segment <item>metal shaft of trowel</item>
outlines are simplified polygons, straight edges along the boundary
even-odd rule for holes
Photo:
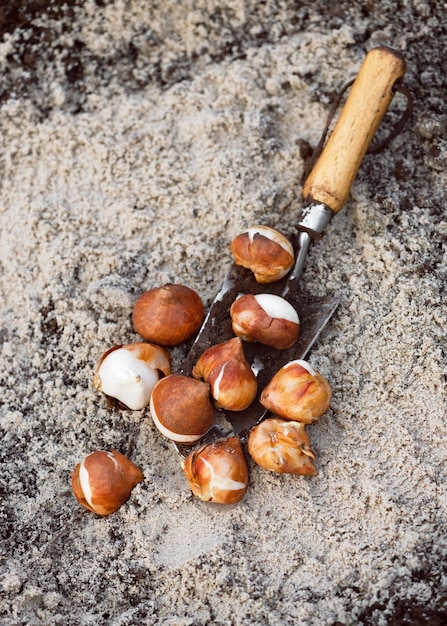
[[[311,203],[303,209],[301,219],[297,227],[299,231],[297,238],[297,253],[295,263],[282,294],[285,298],[293,286],[298,284],[303,271],[305,262],[310,245],[313,240],[321,239],[323,232],[333,216],[333,211],[326,205],[322,203]]]

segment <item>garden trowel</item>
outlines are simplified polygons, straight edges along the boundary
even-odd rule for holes
[[[278,350],[256,343],[243,342],[244,353],[257,377],[258,387],[258,396],[277,371],[290,360],[304,359],[337,308],[339,297],[315,297],[302,291],[299,284],[307,253],[312,242],[321,238],[323,232],[333,216],[343,207],[363,158],[378,127],[391,102],[397,85],[405,73],[405,64],[399,53],[387,47],[378,47],[369,51],[366,56],[336,123],[326,143],[303,185],[303,208],[297,222],[297,234],[293,243],[296,261],[289,274],[278,282],[265,285],[258,284],[251,272],[233,263],[225,277],[222,287],[214,301],[183,366],[182,374],[190,375],[193,367],[201,354],[208,348],[234,337],[229,311],[232,303],[241,294],[267,292],[282,296],[294,306],[298,313],[301,325],[300,335],[297,343],[289,350]],[[250,428],[262,420],[267,412],[257,399],[248,409],[240,412],[219,410],[215,427],[209,434],[213,437],[226,435],[232,432],[244,436]],[[280,225],[268,224],[279,231]]]

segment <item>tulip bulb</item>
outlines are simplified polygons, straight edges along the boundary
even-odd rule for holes
[[[235,436],[208,444],[204,444],[196,450],[190,453],[183,463],[183,469],[193,494],[201,500],[224,504],[233,504],[241,500],[246,492],[248,484],[248,470],[240,440]]]
[[[125,456],[115,450],[109,451],[96,451],[84,458],[82,462],[76,466],[72,476],[72,488],[75,496],[82,506],[102,516],[106,516],[118,510],[129,498],[134,487],[144,479],[142,471]]]
[[[255,462],[264,469],[280,473],[287,473],[310,476],[315,476],[317,471],[314,465],[315,456],[310,446],[309,439],[305,431],[304,423],[274,418],[270,418],[263,421],[251,430],[248,439],[248,451]]]
[[[207,349],[200,357],[193,369],[192,373],[195,378],[202,379],[210,384],[212,395],[218,406],[228,410],[241,411],[247,408],[255,399],[257,391],[257,384],[256,377],[245,358],[241,339],[236,337],[230,340]]]
[[[277,295],[263,293],[255,295],[249,294],[238,297],[231,306],[230,313],[234,333],[247,342],[257,341],[263,344],[282,350],[292,347],[299,338],[300,322],[297,312],[287,300]]]
[[[232,242],[230,246],[236,264],[244,267],[252,271],[258,283],[269,283],[274,282],[284,277],[291,268],[294,261],[294,250],[288,239],[281,232],[266,226],[258,225],[250,228],[236,237]]]
[[[262,392],[260,398],[261,404],[271,412],[285,419],[293,420],[309,424],[314,422],[329,408],[332,395],[331,387],[326,379],[313,368],[308,362],[301,360],[296,360],[288,363],[277,372]]]
[[[213,424],[214,418],[214,411],[210,399],[210,387],[208,383],[178,374],[173,374],[160,380],[154,387],[150,400],[150,413],[155,425],[164,436],[176,442],[187,445],[195,443],[203,437]]]
[[[93,380],[93,386],[108,396],[116,399],[131,410],[139,410],[148,405],[152,391],[161,374],[170,375],[170,357],[167,350],[159,346],[140,342],[115,347],[106,352],[101,358],[97,366]]]
[[[136,301],[133,308],[132,317],[135,330],[143,338],[158,345],[171,346],[177,345],[187,340],[198,331],[205,316],[204,306],[200,297],[196,292],[187,286],[176,284],[168,284],[152,289],[143,293]]]

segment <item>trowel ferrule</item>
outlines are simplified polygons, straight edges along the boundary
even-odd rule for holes
[[[313,202],[306,206],[302,209],[302,213],[300,221],[297,226],[297,230],[307,232],[312,239],[321,239],[323,232],[333,216],[333,212],[325,203],[317,203]]]

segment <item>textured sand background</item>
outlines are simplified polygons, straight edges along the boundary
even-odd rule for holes
[[[446,293],[445,222],[447,156],[445,58],[447,39],[444,1],[309,2],[233,0],[226,2],[170,0],[163,2],[89,0],[69,3],[3,1],[0,10],[1,273],[0,518],[0,623],[7,625],[252,625],[445,624],[447,619],[447,440],[445,374]],[[341,306],[308,359],[331,381],[334,395],[331,410],[308,430],[317,458],[318,476],[311,479],[270,474],[249,462],[251,481],[245,500],[232,508],[202,503],[191,496],[171,445],[156,432],[147,411],[110,411],[90,385],[95,362],[109,346],[138,339],[130,320],[133,301],[141,291],[172,281],[197,289],[208,307],[230,259],[228,243],[246,226],[263,221],[292,234],[298,213],[303,162],[300,139],[316,146],[335,92],[358,72],[367,50],[382,43],[400,50],[409,64],[405,82],[414,95],[414,113],[404,131],[383,154],[366,157],[347,204],[309,255],[304,281],[309,292],[340,292]],[[103,519],[81,509],[71,492],[70,477],[75,464],[94,449],[126,448],[133,437],[132,459],[144,470],[145,480],[117,513]],[[188,345],[171,350],[175,370],[179,368]],[[396,116],[406,103],[399,95],[392,107]]]

